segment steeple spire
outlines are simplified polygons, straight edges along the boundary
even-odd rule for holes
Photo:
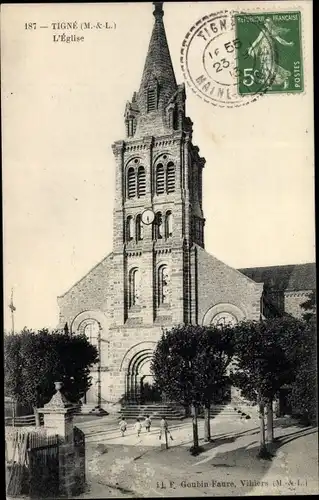
[[[153,13],[155,20],[144,67],[139,94],[139,104],[144,108],[145,93],[150,85],[158,85],[159,108],[166,105],[169,100],[176,91],[177,87],[176,81],[167,40],[163,20],[164,13],[163,10],[163,2],[154,2],[154,9]]]

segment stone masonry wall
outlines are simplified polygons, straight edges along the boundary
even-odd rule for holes
[[[243,311],[248,319],[258,320],[260,315],[260,298],[262,293],[263,285],[254,282],[238,271],[230,267],[205,251],[200,247],[197,246],[197,261],[198,283],[198,321],[201,325],[205,314],[211,307],[220,303],[227,303],[235,305]]]
[[[110,330],[111,346],[111,354],[109,370],[107,380],[108,387],[104,386],[102,378],[102,392],[106,397],[105,398],[112,402],[118,402],[124,396],[126,376],[127,371],[130,361],[141,353],[149,358],[162,334],[162,329],[160,325],[156,326],[150,324],[143,326],[121,327]],[[103,379],[106,381],[106,377]]]
[[[108,296],[110,295],[111,285],[110,274],[112,263],[112,254],[110,254],[104,259],[69,290],[63,295],[58,297],[58,303],[60,310],[60,327],[64,326],[65,322],[71,323],[73,320],[80,312],[92,309],[93,310],[108,311]]]
[[[285,312],[297,318],[301,318],[303,313],[306,312],[299,306],[306,301],[308,297],[311,292],[309,291],[297,291],[295,292],[284,292],[284,308]]]

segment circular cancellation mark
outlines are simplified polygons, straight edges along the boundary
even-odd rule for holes
[[[246,13],[225,10],[205,16],[194,24],[184,38],[181,50],[181,67],[186,81],[195,94],[206,102],[216,106],[231,108],[243,106],[255,101],[266,92],[275,77],[274,73],[276,66],[277,54],[273,44],[269,44],[271,53],[267,55],[270,62],[266,76],[260,73],[260,61],[256,56],[254,52],[249,50],[253,40],[240,40],[236,35],[236,15],[242,18]],[[243,96],[239,92],[239,85],[249,88],[252,75],[258,83],[257,90],[247,92]],[[244,74],[241,72],[239,60],[250,58],[250,71]],[[266,40],[268,36],[267,30],[264,25],[259,25],[259,30],[263,32]],[[244,19],[248,23],[254,22],[249,16]]]

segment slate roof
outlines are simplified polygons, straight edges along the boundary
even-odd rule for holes
[[[150,80],[155,78],[158,82],[161,88],[161,94],[166,96],[165,99],[168,100],[170,96],[176,92],[177,86],[175,75],[172,63],[164,26],[163,19],[164,14],[161,1],[154,4],[155,6],[154,14],[155,20],[149,45],[144,67],[139,94],[140,99],[145,98],[145,88],[147,88]]]
[[[316,267],[315,263],[306,263],[304,264],[299,264],[278,266],[262,267],[238,269],[238,270],[256,282],[262,282],[273,290],[297,291],[306,290],[314,290],[316,287]]]

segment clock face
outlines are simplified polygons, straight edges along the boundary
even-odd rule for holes
[[[154,222],[154,216],[155,218],[154,212],[150,209],[146,209],[142,214],[142,222],[147,225],[152,224],[153,220]]]

